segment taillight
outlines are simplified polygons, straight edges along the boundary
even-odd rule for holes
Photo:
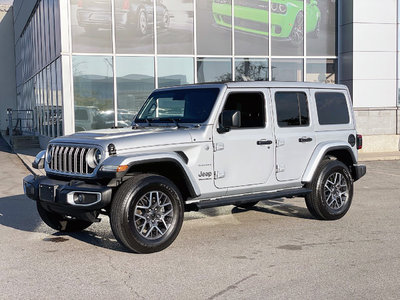
[[[125,10],[129,10],[129,6],[130,2],[129,4],[130,1],[128,0],[124,0],[123,5],[123,9]]]
[[[358,150],[362,149],[363,143],[362,135],[358,134],[357,133],[356,142],[357,148]]]

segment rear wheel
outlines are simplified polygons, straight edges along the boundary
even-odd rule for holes
[[[46,210],[41,203],[37,200],[37,209],[40,216],[44,223],[53,229],[58,231],[65,232],[76,232],[81,231],[89,227],[93,223],[89,221],[80,220],[66,217],[56,213]]]
[[[353,194],[353,182],[348,167],[340,161],[327,159],[322,161],[316,172],[313,181],[307,186],[313,190],[309,195],[306,196],[306,204],[310,212],[315,218],[326,220],[334,220],[342,218],[348,211],[351,205]]]
[[[142,174],[128,180],[119,188],[113,201],[111,207],[110,221],[112,230],[117,240],[123,245],[134,252],[141,253],[150,253],[160,251],[168,247],[176,238],[181,228],[184,214],[184,207],[182,197],[176,186],[169,180],[165,177],[153,174]]]

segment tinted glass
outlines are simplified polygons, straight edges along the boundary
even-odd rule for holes
[[[194,62],[193,58],[164,57],[160,57],[158,60],[158,87],[165,87],[181,85],[194,83]]]
[[[163,54],[193,54],[194,50],[193,44],[193,36],[194,26],[193,22],[194,18],[194,11],[193,0],[168,0],[159,5],[157,18],[158,28],[157,34],[158,42],[158,53]]]
[[[349,114],[345,95],[341,93],[316,93],[315,96],[317,108],[319,124],[323,125],[342,124],[349,124]]]
[[[336,0],[321,0],[317,1],[309,1],[307,5],[307,55],[322,56],[332,56],[336,55]]]
[[[115,9],[115,20],[116,28],[115,32],[116,40],[116,52],[119,53],[146,54],[150,54],[154,52],[154,0],[113,0]],[[160,30],[165,28],[169,25],[164,23],[163,18],[165,14],[169,23],[168,12],[162,1],[158,0],[157,3],[157,23]]]
[[[307,81],[310,82],[336,83],[337,64],[337,60],[333,59],[307,59]]]
[[[264,98],[261,93],[231,93],[228,97],[223,110],[229,110],[240,111],[241,115],[241,128],[265,127],[265,109]]]
[[[232,37],[231,30],[232,25],[231,10],[232,12],[231,4],[231,0],[216,1],[210,0],[197,1],[197,52],[201,55],[230,55],[232,52]]]
[[[209,58],[200,58],[197,62],[197,79],[199,83],[209,82],[232,81],[232,63],[231,59]]]
[[[278,126],[281,127],[305,126],[309,126],[309,116],[307,98],[306,94],[302,92],[276,92],[275,95],[275,101],[277,114]]]
[[[303,59],[272,59],[271,65],[272,71],[272,81],[276,81],[295,82],[303,81]]]
[[[292,0],[290,1],[271,1],[271,38],[272,55],[287,56],[302,56],[304,51],[304,4],[303,0]],[[313,14],[314,12],[307,10],[307,13]],[[313,18],[312,14],[310,18]]]
[[[113,98],[113,65],[112,58],[107,56],[73,56],[73,62],[74,105],[76,110],[81,109],[86,110],[89,117],[88,121],[81,121],[75,118],[75,130],[80,131],[96,129],[110,128],[115,125],[114,119]]]
[[[172,119],[182,123],[202,123],[207,120],[219,93],[219,89],[188,89],[156,92],[151,95],[148,100],[139,113],[138,117],[135,121],[138,123],[147,123],[146,120],[156,123],[162,123],[169,122],[173,123]]]
[[[131,125],[134,115],[136,115],[150,94],[155,89],[154,70],[154,57],[116,57],[116,64],[117,88],[118,116],[118,126],[124,127]]]
[[[71,0],[71,18],[72,44],[73,52],[87,52],[112,53],[112,38],[111,21],[112,17],[111,8],[111,0]]]
[[[268,67],[268,59],[262,59],[240,58],[236,58],[235,61],[235,81],[264,81],[262,80],[268,81],[268,76],[269,72]]]
[[[235,24],[234,26],[235,30],[235,54],[240,55],[268,55],[268,29],[269,31],[268,16],[269,13],[268,8],[269,6],[268,1],[240,0],[236,0],[234,8]]]

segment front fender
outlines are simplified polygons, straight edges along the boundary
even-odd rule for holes
[[[122,156],[112,156],[107,158],[102,164],[98,172],[98,177],[108,177],[121,178],[126,175],[130,167],[149,163],[172,162],[176,164],[182,171],[185,177],[186,184],[188,184],[192,195],[197,197],[201,195],[200,190],[193,176],[184,160],[178,153],[172,152],[164,152],[160,153],[151,153],[135,154],[130,156],[126,155]],[[119,166],[129,166],[123,171],[118,171]]]
[[[306,183],[312,181],[315,172],[318,166],[325,156],[329,151],[338,150],[345,150],[349,152],[353,160],[353,164],[357,163],[356,157],[352,149],[348,144],[344,142],[339,141],[337,142],[332,142],[320,143],[316,148],[313,153],[305,171],[302,178],[302,182]]]

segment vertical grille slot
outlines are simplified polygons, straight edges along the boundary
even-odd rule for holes
[[[70,174],[80,174],[84,175],[93,173],[94,169],[90,168],[87,162],[86,158],[87,154],[95,148],[83,147],[68,146],[54,145],[50,145],[48,149],[51,158],[48,165],[50,169],[59,172]]]

